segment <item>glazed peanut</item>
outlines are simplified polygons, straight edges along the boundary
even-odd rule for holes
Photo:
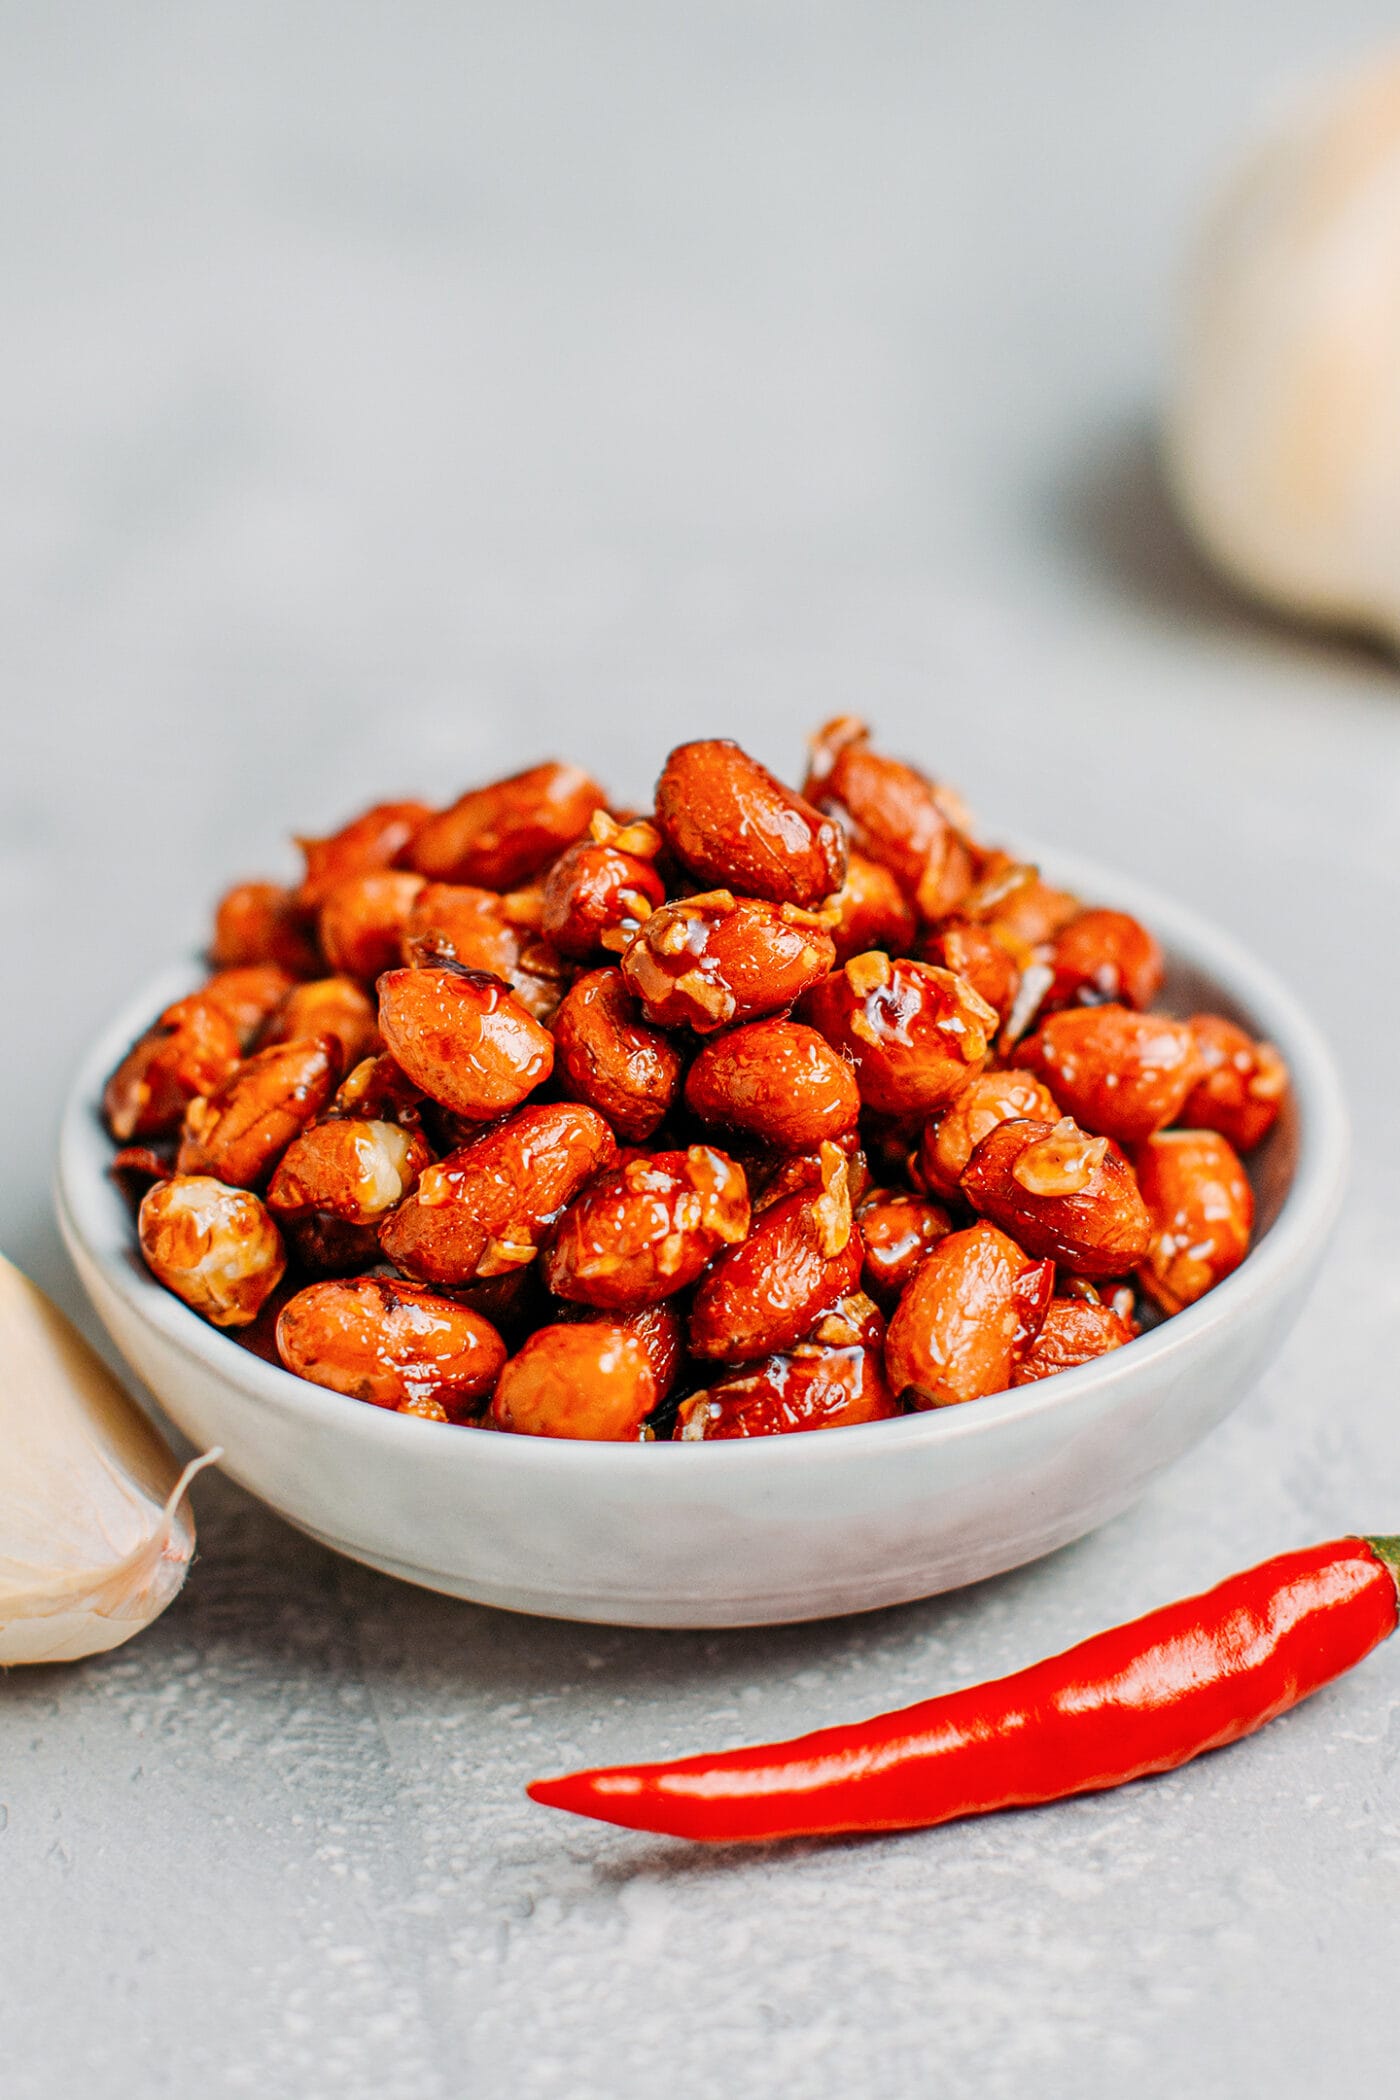
[[[229,1328],[250,1324],[282,1278],[286,1264],[282,1240],[259,1197],[206,1176],[178,1175],[149,1189],[140,1206],[138,1227],[141,1250],[148,1266],[159,1281],[215,1326]]]
[[[295,892],[276,883],[255,881],[235,885],[217,903],[209,960],[219,970],[266,964],[274,964],[294,977],[314,975],[320,963],[304,915],[298,907]]]
[[[515,1107],[550,1074],[554,1060],[553,1039],[498,980],[481,974],[427,968],[390,970],[379,979],[379,1019],[386,1045],[400,1067],[433,1100],[468,1119],[486,1121]]]
[[[1059,1118],[1058,1108],[1047,1088],[1031,1073],[1014,1068],[985,1072],[973,1079],[950,1104],[926,1124],[919,1151],[918,1175],[932,1193],[951,1198],[958,1196],[962,1175],[975,1148],[1001,1122],[1023,1118],[1054,1124]]]
[[[209,1175],[234,1187],[259,1188],[294,1138],[321,1113],[335,1089],[340,1069],[339,1048],[332,1037],[317,1037],[274,1046],[244,1061],[213,1095],[193,1099],[188,1106],[175,1168],[181,1175]]]
[[[505,1344],[484,1318],[451,1298],[397,1279],[364,1276],[312,1285],[292,1296],[277,1318],[276,1345],[284,1367],[305,1379],[351,1398],[396,1411],[429,1415],[453,1421],[471,1413],[493,1388],[506,1359]]]
[[[1189,1128],[1217,1130],[1238,1151],[1250,1151],[1262,1141],[1277,1120],[1288,1086],[1287,1069],[1277,1051],[1268,1042],[1257,1042],[1242,1029],[1218,1015],[1196,1015],[1188,1023],[1204,1069],[1181,1108],[1180,1121]]]
[[[272,1017],[262,1039],[265,1045],[313,1037],[331,1036],[340,1044],[342,1069],[346,1070],[378,1052],[381,1046],[373,1002],[353,979],[338,975],[296,985]]]
[[[431,1156],[422,1135],[393,1122],[337,1115],[308,1129],[294,1139],[278,1163],[267,1192],[268,1207],[280,1223],[286,1215],[315,1211],[325,1212],[352,1225],[374,1226],[410,1193]]]
[[[244,1052],[251,1046],[294,988],[294,981],[290,974],[274,963],[226,968],[216,972],[200,989],[198,997],[220,1008],[232,1023]]]
[[[950,921],[922,945],[921,958],[962,978],[991,1006],[1004,1026],[1014,1009],[1022,978],[1021,969],[1008,949],[988,927],[968,922]]]
[[[651,1354],[642,1336],[618,1322],[581,1321],[538,1328],[501,1372],[490,1412],[496,1428],[520,1434],[614,1441],[635,1441],[642,1435],[645,1419],[662,1398]]]
[[[321,948],[332,971],[372,985],[379,975],[400,962],[404,929],[418,894],[424,886],[423,877],[405,871],[385,870],[349,876],[334,884],[327,892],[320,909],[318,925]]]
[[[1154,937],[1138,920],[1123,912],[1101,909],[1084,910],[1059,931],[1050,945],[1048,960],[1053,975],[1041,1010],[1046,1012],[1078,1004],[1089,1005],[1113,1001],[1140,1010],[1148,1008],[1161,991],[1164,974],[1163,955]]]
[[[972,877],[968,849],[940,802],[934,784],[911,767],[874,752],[864,724],[848,716],[827,724],[814,741],[812,763],[804,792],[820,809],[841,814],[855,850],[890,869],[924,918],[937,919],[955,910]]]
[[[921,1260],[953,1229],[948,1210],[922,1196],[886,1190],[871,1191],[860,1205],[857,1216],[864,1252],[863,1278],[867,1290],[883,1305],[896,1302]]]
[[[622,1140],[637,1143],[652,1135],[679,1097],[684,1066],[681,1053],[672,1036],[643,1022],[619,970],[609,968],[580,976],[561,1002],[554,1024],[558,1082],[567,1097],[586,1103],[608,1119]]]
[[[727,1032],[706,1043],[690,1067],[684,1096],[687,1107],[704,1122],[746,1132],[779,1151],[806,1151],[855,1128],[861,1105],[853,1068],[814,1029],[785,1020],[762,1020]]]
[[[895,956],[914,953],[918,922],[916,914],[890,868],[853,851],[849,856],[846,878],[832,905],[837,917],[831,928],[838,966],[854,955],[878,947]]]
[[[771,901],[813,907],[840,889],[847,873],[847,847],[842,828],[783,785],[776,777],[733,742],[715,739],[683,745],[671,752],[656,787],[657,823],[676,858],[700,883]]]
[[[1131,1148],[1177,1117],[1201,1069],[1201,1055],[1188,1025],[1159,1016],[1139,1014],[1117,1003],[1071,1010],[1052,1015],[1036,1033],[1016,1048],[1014,1060],[1044,1080],[1063,1110],[1084,1128]]]
[[[719,1247],[736,1244],[749,1233],[750,1209],[744,1173],[726,1153],[699,1144],[684,1152],[659,1152],[636,1158],[591,1183],[565,1213],[543,1263],[548,1288],[563,1299],[608,1310],[631,1311],[667,1298],[693,1282]]]
[[[410,844],[432,814],[423,803],[405,801],[376,804],[328,837],[298,839],[305,861],[305,875],[295,898],[299,908],[308,913],[318,912],[335,886],[348,879],[386,869],[401,863]]]
[[[857,1287],[861,1272],[863,1244],[853,1222],[843,1165],[832,1187],[800,1191],[767,1208],[755,1219],[748,1239],[717,1257],[696,1291],[688,1329],[691,1353],[699,1357],[739,1363],[788,1350],[807,1337],[820,1315]]]
[[[1066,1119],[1055,1124],[1018,1119],[999,1123],[976,1147],[961,1179],[961,1190],[974,1209],[1010,1234],[1027,1253],[1053,1260],[1074,1274],[1109,1278],[1130,1272],[1145,1256],[1151,1226],[1131,1168],[1106,1137],[1093,1138]]]
[[[997,1022],[996,1013],[965,981],[935,966],[874,951],[853,958],[814,989],[802,1006],[803,1016],[854,1063],[862,1100],[868,1108],[896,1117],[925,1116],[955,1097],[985,1064]]]
[[[612,1165],[617,1154],[613,1136],[602,1118],[586,1107],[564,1104],[522,1108],[421,1174],[417,1189],[385,1220],[380,1241],[387,1258],[417,1281],[452,1286],[521,1267],[533,1261],[546,1234],[591,1175]]]
[[[886,1345],[886,1370],[895,1397],[909,1396],[920,1407],[942,1406],[974,1399],[1008,1388],[1019,1345],[1029,1342],[1027,1308],[1016,1287],[1034,1266],[1014,1240],[986,1222],[949,1235],[919,1264],[891,1319]]]
[[[587,831],[592,814],[607,803],[602,789],[576,766],[549,763],[534,767],[487,787],[467,792],[450,808],[429,820],[415,835],[407,864],[435,881],[478,886],[494,890],[510,890],[536,876],[564,848]]]
[[[233,1019],[218,1000],[196,993],[169,1006],[154,1027],[133,1045],[107,1081],[102,1102],[110,1133],[121,1143],[169,1136],[178,1128],[191,1098],[214,1092],[237,1067],[241,1054],[240,1035]]]
[[[534,891],[503,896],[479,887],[428,882],[419,890],[402,928],[402,958],[413,967],[456,966],[501,977],[536,1020],[549,1021],[557,1008],[565,986],[568,965],[538,930],[544,900]]]
[[[687,1026],[699,1034],[709,1034],[790,1005],[828,972],[834,959],[834,944],[824,927],[812,916],[791,906],[738,898],[721,889],[667,905],[650,917],[621,957],[623,978],[649,1021],[662,1026]]]
[[[541,926],[544,936],[561,955],[581,962],[593,958],[600,948],[620,954],[642,924],[666,901],[665,886],[650,861],[610,843],[588,838],[570,847],[555,861],[543,883]]]
[[[680,1403],[677,1433],[682,1440],[720,1440],[849,1426],[891,1418],[900,1412],[888,1388],[879,1351],[859,1346],[831,1347],[811,1343],[731,1375]]]
[[[1029,1384],[1092,1360],[1131,1341],[1135,1330],[1117,1313],[1104,1303],[1055,1297],[1050,1303],[1036,1338],[1014,1366],[1011,1381],[1013,1387]]]
[[[1223,1135],[1207,1130],[1164,1130],[1146,1141],[1134,1156],[1139,1184],[1150,1219],[1150,1241],[1138,1274],[1142,1286],[1165,1313],[1172,1314],[1195,1302],[1238,1266],[1248,1249],[1254,1214],[1253,1193],[1238,1156]]]
[[[1052,941],[1083,909],[1079,898],[1045,883],[1035,865],[1018,861],[1007,853],[995,851],[983,857],[976,884],[960,899],[958,916],[988,929],[1024,966],[1034,951]]]

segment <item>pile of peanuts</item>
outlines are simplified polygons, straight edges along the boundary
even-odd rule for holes
[[[301,884],[242,883],[218,905],[208,982],[167,1009],[110,1076],[104,1103],[121,1177],[140,1187],[139,1243],[152,1274],[198,1312],[318,1386],[407,1415],[504,1432],[607,1440],[736,1438],[870,1422],[1018,1387],[1102,1355],[1211,1290],[1247,1253],[1254,1203],[1239,1155],[1265,1138],[1288,1087],[1279,1055],[1223,1017],[1154,1015],[1163,959],[1145,926],[1047,885],[1034,867],[979,843],[956,796],[873,747],[863,723],[843,717],[819,732],[800,797],[731,741],[690,742],[666,760],[650,815],[614,811],[586,773],[554,762],[469,792],[444,811],[405,801],[376,805],[331,837],[304,841]]]

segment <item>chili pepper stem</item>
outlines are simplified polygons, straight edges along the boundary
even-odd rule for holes
[[[1396,1583],[1398,1597],[1400,1597],[1400,1535],[1366,1535],[1363,1540],[1373,1554],[1387,1569]]]

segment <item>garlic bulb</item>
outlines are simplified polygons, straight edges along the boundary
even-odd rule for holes
[[[1400,54],[1393,53],[1296,109],[1257,145],[1208,220],[1188,287],[1183,345],[1168,422],[1168,470],[1186,518],[1209,553],[1238,583],[1296,615],[1400,639]]]
[[[181,1507],[189,1480],[205,1458],[181,1472],[171,1453],[106,1367],[43,1293],[0,1256],[0,1664],[74,1660],[118,1645],[156,1618],[181,1588],[194,1548],[194,1521]]]

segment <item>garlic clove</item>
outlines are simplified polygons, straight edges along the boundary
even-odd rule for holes
[[[1180,351],[1167,422],[1167,471],[1181,510],[1209,556],[1238,583],[1293,615],[1400,640],[1400,54],[1391,52],[1288,112],[1234,176],[1207,221],[1189,278]]]
[[[0,1664],[73,1660],[114,1647],[144,1628],[168,1605],[182,1586],[195,1545],[194,1519],[182,1504],[192,1475],[218,1453],[195,1461],[182,1472],[173,1455],[99,1357],[37,1287],[0,1256]]]

